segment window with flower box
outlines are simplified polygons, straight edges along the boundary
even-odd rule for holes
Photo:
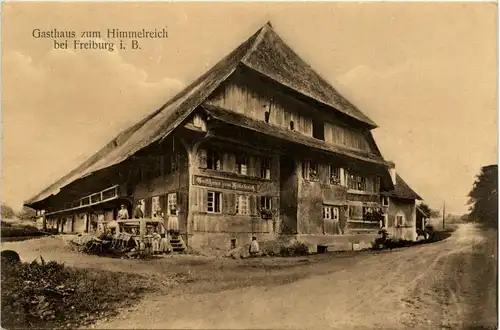
[[[319,167],[317,162],[313,162],[309,160],[304,160],[303,163],[302,171],[302,175],[305,180],[313,181],[317,181],[319,178]]]
[[[327,179],[328,177],[328,183],[331,184],[335,185],[339,185],[341,184],[340,173],[340,168],[333,166],[335,165],[330,164],[329,163],[327,168],[328,170],[328,174]]]

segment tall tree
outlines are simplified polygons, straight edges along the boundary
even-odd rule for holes
[[[431,209],[428,204],[422,202],[417,206],[428,216],[426,217],[435,218],[440,216],[440,211],[438,210]]]
[[[1,218],[4,219],[9,219],[14,217],[15,213],[11,207],[7,205],[2,203],[0,207],[1,214]]]
[[[478,222],[491,227],[497,227],[498,219],[498,165],[483,166],[479,175],[477,176],[472,189],[469,194],[470,213],[469,217],[471,221]]]
[[[28,207],[24,206],[22,210],[17,214],[18,218],[24,220],[35,220],[36,218],[36,211]]]

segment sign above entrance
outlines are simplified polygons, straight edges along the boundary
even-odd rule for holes
[[[218,179],[202,176],[194,175],[194,184],[201,186],[224,189],[239,190],[243,191],[256,192],[258,187],[254,184],[234,181],[230,180]]]

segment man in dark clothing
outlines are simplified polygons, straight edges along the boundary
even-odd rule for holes
[[[134,211],[134,218],[138,219],[139,218],[143,218],[144,216],[142,209],[142,203],[139,201],[136,206],[136,207]]]

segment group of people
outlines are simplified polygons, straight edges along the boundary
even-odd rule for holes
[[[177,211],[175,213],[168,216],[167,223],[167,230],[179,231],[179,225]],[[125,220],[130,219],[129,213],[127,208],[125,204],[122,204],[119,211],[117,216],[118,220]],[[141,202],[138,202],[133,212],[133,218],[136,219],[144,218],[144,213],[142,209],[142,205]],[[154,219],[163,219],[164,217],[162,210],[157,210],[152,217]]]
[[[118,216],[117,216],[119,220],[123,220],[130,219],[129,213],[127,208],[125,204],[122,204],[119,211],[118,212]],[[133,212],[133,218],[139,219],[144,217],[144,214],[142,210],[142,203],[138,202]]]

